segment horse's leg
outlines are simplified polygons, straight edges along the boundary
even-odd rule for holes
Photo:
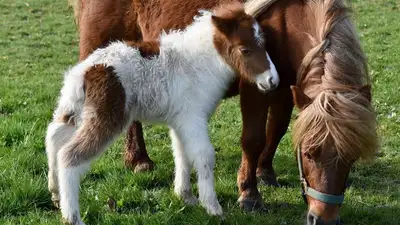
[[[285,89],[280,91],[277,95],[279,98],[279,103],[271,104],[269,112],[267,127],[266,144],[264,151],[262,152],[258,161],[257,176],[262,179],[263,183],[267,185],[279,186],[272,164],[274,156],[278,146],[279,142],[286,132],[289,124],[293,107],[291,91],[289,89]]]
[[[53,204],[57,207],[59,207],[59,193],[58,176],[57,155],[58,151],[70,140],[76,130],[75,127],[62,122],[52,121],[47,129],[46,138],[46,151],[48,159],[48,165],[49,169],[48,174],[48,189],[52,195],[51,200],[52,198]]]
[[[256,87],[241,81],[240,88],[240,100],[243,124],[242,137],[242,159],[240,169],[239,169],[237,181],[240,194],[239,200],[240,206],[246,210],[252,210],[263,206],[262,198],[257,188],[256,170],[259,156],[265,146],[265,128],[268,110],[267,96],[258,91]]]
[[[134,172],[139,172],[153,170],[154,164],[147,154],[147,152],[143,135],[142,126],[143,125],[139,122],[134,121],[130,127],[127,133],[124,160],[126,166],[134,170]]]
[[[132,1],[123,1],[106,0],[102,1],[93,1],[89,4],[85,4],[80,14],[79,23],[79,28],[80,40],[79,44],[80,56],[80,60],[84,59],[95,49],[106,45],[113,40],[128,40],[137,41],[142,39],[140,28],[137,24],[137,16],[132,4]],[[124,161],[126,166],[133,169],[135,172],[140,171],[151,170],[153,167],[153,163],[150,159],[147,153],[143,136],[142,125],[140,122],[133,122],[127,133]]]
[[[215,151],[212,145],[208,134],[207,125],[207,118],[192,118],[176,128],[176,133],[182,144],[183,144],[186,155],[190,164],[193,163],[194,166],[197,172],[198,181],[199,197],[201,205],[205,208],[208,213],[212,215],[221,215],[223,212],[216,196],[214,178],[215,156]],[[190,113],[188,114],[191,116],[194,114]]]
[[[190,174],[192,166],[187,157],[185,150],[181,141],[175,130],[174,131],[171,127],[170,132],[170,136],[172,141],[172,145],[175,165],[175,169],[174,190],[176,194],[183,199],[186,204],[194,205],[198,202],[197,198],[193,195],[190,180]]]

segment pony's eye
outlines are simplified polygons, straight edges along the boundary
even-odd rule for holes
[[[251,50],[247,48],[240,48],[240,52],[244,55],[246,55],[250,54]]]

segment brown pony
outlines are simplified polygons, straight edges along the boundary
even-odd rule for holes
[[[367,158],[373,155],[377,147],[376,123],[374,110],[371,105],[371,98],[366,60],[350,17],[349,9],[343,0],[278,0],[250,0],[245,7],[247,11],[256,14],[268,41],[266,47],[279,73],[281,80],[279,87],[274,91],[267,94],[260,93],[255,86],[244,81],[236,81],[225,95],[229,96],[239,94],[243,122],[242,139],[242,157],[241,166],[238,173],[239,199],[241,206],[247,209],[261,206],[263,202],[257,188],[256,174],[267,184],[278,185],[272,163],[277,147],[288,126],[294,103],[300,110],[293,132],[304,196],[309,206],[307,224],[329,224],[338,223],[339,207],[343,199],[346,180],[352,165],[358,158]],[[198,9],[206,9],[230,0],[163,0],[153,1],[131,0],[105,0],[101,1],[75,0],[73,4],[80,35],[80,60],[84,58],[97,47],[105,45],[111,40],[125,39],[146,40],[157,38],[163,29],[180,28],[191,22]],[[135,171],[147,170],[153,168],[153,163],[147,155],[140,123],[133,123],[127,136],[126,164],[133,167]]]

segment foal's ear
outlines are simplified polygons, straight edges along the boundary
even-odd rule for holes
[[[213,15],[210,17],[212,18],[212,22],[218,29],[219,30],[225,34],[228,35],[232,32],[235,26],[235,25],[234,21],[227,19],[223,18]]]
[[[312,102],[311,98],[308,97],[299,87],[295,86],[291,85],[293,86],[290,86],[292,93],[294,103],[296,107],[300,110],[302,110],[306,108]]]
[[[371,85],[368,84],[363,86],[359,89],[359,91],[364,97],[368,99],[369,102],[371,102],[372,98],[371,89]]]

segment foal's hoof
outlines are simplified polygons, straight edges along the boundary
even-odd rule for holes
[[[278,183],[276,175],[274,171],[268,171],[259,169],[258,171],[257,169],[257,177],[260,178],[262,184],[266,185],[267,186],[280,187],[282,186]]]
[[[53,203],[54,206],[59,209],[60,207],[60,199],[58,194],[56,194],[52,193],[52,195],[51,199]]]
[[[223,214],[223,210],[220,204],[218,202],[210,205],[205,206],[206,210],[209,215],[218,216],[222,216]]]
[[[184,196],[183,200],[185,204],[190,205],[194,205],[198,204],[199,200],[198,202],[198,199],[193,195],[185,197]]]
[[[145,161],[143,162],[139,162],[135,165],[134,169],[134,173],[138,173],[143,172],[152,171],[154,167],[154,163],[151,161]]]

